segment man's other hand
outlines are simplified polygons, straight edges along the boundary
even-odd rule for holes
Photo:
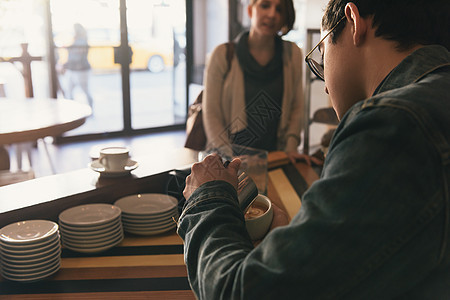
[[[187,201],[191,195],[198,187],[207,182],[212,181],[218,180],[225,181],[233,185],[237,190],[238,178],[237,173],[239,169],[241,162],[238,158],[232,160],[227,167],[224,167],[221,157],[217,154],[210,154],[201,162],[196,163],[192,165],[191,173],[186,179],[186,185],[183,194]]]

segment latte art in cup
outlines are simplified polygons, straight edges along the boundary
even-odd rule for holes
[[[264,195],[259,194],[254,200],[252,204],[247,211],[244,216],[245,220],[245,225],[251,239],[256,240],[262,239],[268,231],[272,222],[273,214],[273,209],[272,204],[269,198]]]
[[[247,219],[247,220],[256,218],[262,215],[267,211],[268,207],[260,204],[261,203],[253,203],[250,207],[245,214],[245,219]]]

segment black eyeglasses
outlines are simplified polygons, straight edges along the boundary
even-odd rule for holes
[[[324,81],[324,68],[323,64],[318,63],[318,62],[310,57],[312,54],[319,46],[333,31],[346,17],[344,15],[329,31],[318,43],[315,47],[314,46],[305,57],[305,60],[308,65],[310,69],[317,77],[323,81]]]

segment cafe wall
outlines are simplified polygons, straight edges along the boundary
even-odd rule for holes
[[[306,0],[306,8],[307,14],[306,12],[305,19],[306,27],[309,28],[320,28],[321,21],[324,10],[328,2],[328,0]]]
[[[221,43],[226,42],[228,37],[228,0],[217,0],[213,1],[203,0],[193,1],[193,8],[194,46],[194,63],[200,65],[205,63],[206,55],[212,51],[214,47]]]
[[[306,29],[320,29],[321,21],[325,8],[329,0],[307,0],[306,3],[305,26]],[[311,83],[310,117],[316,110],[321,108],[330,106],[330,102],[328,97],[324,90],[324,83],[317,80]],[[314,145],[319,145],[322,137],[330,128],[328,125],[313,123],[310,126],[310,145],[314,147]],[[320,39],[320,34],[313,35],[312,44],[315,45]],[[307,52],[308,49],[303,48],[303,53]],[[305,65],[305,72],[309,71]]]

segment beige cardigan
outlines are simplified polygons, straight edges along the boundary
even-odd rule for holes
[[[247,126],[244,93],[244,75],[235,53],[233,57],[229,73],[227,75],[228,64],[226,58],[226,44],[221,44],[215,48],[208,60],[204,76],[203,115],[203,120],[208,142],[207,148],[218,148],[230,143],[229,134],[241,131]],[[301,50],[296,44],[283,40],[283,75],[284,89],[282,103],[282,109],[278,131],[277,149],[288,152],[295,151],[300,143],[300,134],[303,124],[303,98],[302,65],[303,59]]]

